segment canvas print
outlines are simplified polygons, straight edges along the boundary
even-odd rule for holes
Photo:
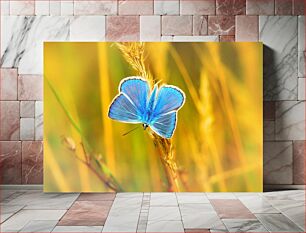
[[[44,191],[49,192],[217,192],[262,192],[262,149],[263,145],[262,94],[262,44],[253,42],[236,43],[232,42],[121,42],[44,42]]]

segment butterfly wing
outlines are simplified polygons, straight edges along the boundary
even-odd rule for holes
[[[165,138],[171,138],[175,130],[177,122],[177,112],[183,105],[185,101],[185,96],[184,92],[175,86],[166,85],[161,87],[158,93],[156,103],[154,107],[149,126],[159,135]]]
[[[130,123],[141,123],[144,114],[146,109],[146,105],[149,91],[149,87],[147,82],[139,77],[129,77],[122,80],[119,86],[119,93],[114,99],[109,108],[108,116],[112,119],[123,122]]]

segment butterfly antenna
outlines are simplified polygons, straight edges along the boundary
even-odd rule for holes
[[[130,133],[139,128],[139,126],[136,127],[127,132],[121,135],[124,136],[125,136]]]

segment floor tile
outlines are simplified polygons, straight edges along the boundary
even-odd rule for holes
[[[151,206],[176,206],[178,205],[177,200],[175,193],[151,193],[150,207]]]
[[[289,190],[291,191],[286,191],[270,192],[262,193],[261,195],[267,199],[270,200],[295,200],[300,201],[304,200],[305,202],[305,190]]]
[[[256,216],[260,222],[264,225],[265,228],[272,232],[303,232],[301,228],[300,228],[290,220],[288,218],[281,214],[256,214]]]
[[[113,202],[111,201],[76,201],[71,207],[60,221],[58,225],[71,226],[75,225],[78,226],[83,226],[85,225],[90,226],[95,226],[104,225],[110,209]]]
[[[151,221],[176,220],[181,220],[181,217],[180,212],[178,207],[150,207],[149,211],[149,215],[148,220]]]
[[[206,195],[208,198],[209,199],[236,199],[236,196],[232,193],[206,193]]]
[[[224,219],[223,222],[229,231],[230,232],[270,232],[257,220],[249,220],[231,219]]]
[[[28,224],[23,227],[20,232],[51,232],[54,228],[56,225],[58,221],[56,220],[51,221],[43,220],[35,220],[28,222]]]
[[[273,207],[268,201],[261,197],[257,195],[258,196],[240,196],[239,199],[252,213],[281,213]]]
[[[211,231],[208,229],[185,229],[185,233],[208,233]]]
[[[1,210],[1,223],[8,219],[9,218],[20,210],[25,206],[23,205],[13,205],[1,204],[0,208]]]
[[[59,232],[57,233],[66,232],[82,232],[86,233],[93,232],[98,233],[96,232],[101,232],[103,228],[103,226],[56,226],[53,230],[52,232]]]
[[[127,192],[125,193],[118,193],[116,194],[116,198],[129,198],[142,197],[143,195],[143,193],[139,192]]]
[[[184,231],[183,225],[181,221],[149,221],[147,227],[146,232],[152,232],[150,233],[157,232],[173,232],[178,233],[182,232],[183,233]]]
[[[216,229],[223,225],[220,219],[215,212],[193,212],[192,214],[181,209],[182,218],[183,224],[185,229]]]
[[[20,210],[20,211],[11,217],[7,220],[1,225],[1,229],[3,232],[18,231],[22,229],[29,221],[38,220],[58,220],[65,214],[66,210]]]
[[[176,193],[178,203],[210,203],[208,199],[205,194],[206,193]]]
[[[77,201],[113,201],[115,199],[116,195],[116,193],[83,193],[78,197]]]
[[[224,200],[220,199],[210,199],[210,201],[218,214],[220,218],[237,219],[255,219],[255,217],[239,200],[229,199]]]

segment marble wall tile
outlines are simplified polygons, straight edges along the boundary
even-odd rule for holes
[[[33,101],[20,101],[20,117],[30,118],[34,117],[35,107],[35,102]]]
[[[25,184],[42,184],[43,182],[43,145],[42,141],[23,141],[22,144],[22,183]]]
[[[11,0],[10,3],[10,15],[34,15],[35,9],[35,1],[33,0]]]
[[[264,145],[264,184],[293,184],[292,171],[293,166],[292,153],[292,141],[284,142],[265,142]]]
[[[292,15],[292,0],[275,0],[275,15]]]
[[[192,35],[192,16],[162,16],[162,35]]]
[[[154,0],[154,14],[161,15],[179,15],[179,7],[180,5],[179,0]]]
[[[294,141],[293,144],[293,183],[296,184],[305,184],[305,141],[303,140],[299,141]]]
[[[280,101],[276,103],[276,122],[275,126],[276,140],[305,140],[305,101]]]
[[[17,100],[17,69],[1,69],[0,72],[1,72],[0,75],[0,100]]]
[[[263,106],[263,119],[266,120],[275,120],[275,102],[273,101],[264,101]]]
[[[274,141],[275,139],[275,121],[264,121],[264,125],[263,132],[264,130],[263,137],[264,141]]]
[[[219,37],[217,36],[173,36],[171,41],[178,42],[186,42],[190,41],[195,42],[217,42],[219,41]]]
[[[35,140],[42,140],[43,138],[43,102],[41,101],[36,101],[35,104]]]
[[[61,1],[54,1],[50,0],[50,15],[53,16],[60,16],[61,14]]]
[[[74,1],[72,0],[62,0],[61,3],[61,14],[62,16],[67,15],[73,15],[74,11]]]
[[[246,0],[216,0],[216,14],[219,15],[242,15],[246,14]]]
[[[298,78],[298,100],[305,100],[305,91],[306,87],[305,82],[305,78]]]
[[[76,16],[71,19],[70,28],[70,41],[105,41],[105,16]]]
[[[297,16],[259,16],[259,40],[264,43],[264,100],[297,100]]]
[[[161,220],[163,221],[148,221],[146,232],[170,232],[183,233],[185,232],[181,221],[167,221]]]
[[[216,5],[215,0],[203,0],[199,1],[191,0],[181,0],[180,3],[180,14],[183,15],[214,15],[216,10]]]
[[[208,33],[208,20],[207,16],[204,16],[197,15],[193,16],[193,35],[199,36],[200,35],[207,35]]]
[[[161,17],[159,16],[140,16],[140,41],[160,41],[161,33]]]
[[[298,19],[298,77],[306,78],[305,77],[305,58],[306,54],[305,47],[305,16],[299,16]]]
[[[109,41],[138,41],[139,39],[139,34],[140,28],[139,17],[137,16],[107,16],[106,21],[106,40]]]
[[[21,142],[19,141],[0,141],[0,155],[1,183],[3,184],[21,184]],[[2,226],[1,229],[3,230]]]
[[[234,35],[235,33],[235,17],[233,16],[208,16],[208,34],[211,35]]]
[[[36,0],[35,3],[35,15],[50,15],[50,2],[47,0]]]
[[[116,15],[117,13],[117,0],[109,0],[101,1],[95,0],[97,1],[74,1],[74,15]]]
[[[274,0],[246,0],[246,14],[249,15],[274,15]]]
[[[34,118],[21,118],[20,121],[20,140],[34,140]]]
[[[236,32],[236,41],[258,41],[259,32],[258,31],[258,16],[236,16],[236,28],[235,26]]]
[[[13,140],[19,140],[20,125],[19,110],[19,102],[17,101],[1,101],[0,106],[0,130],[0,140],[6,141]]]
[[[219,38],[220,42],[235,42],[235,36],[233,35],[220,35]]]
[[[2,59],[1,61],[2,67],[18,67],[18,74],[42,74],[43,70],[43,41],[65,41],[69,39],[69,17],[37,16],[28,17],[20,16],[3,16],[1,23],[1,45],[1,55]]]
[[[10,11],[10,1],[8,0],[6,1],[0,1],[1,7],[1,14],[2,16],[7,15],[9,15]]]
[[[42,100],[43,94],[43,79],[41,75],[19,75],[18,78],[18,99],[21,100]]]
[[[305,1],[303,0],[293,0],[293,15],[302,15],[306,14],[304,13],[305,7]]]
[[[153,13],[153,9],[154,3],[153,5],[153,0],[118,0],[118,9],[119,15],[152,15]]]

